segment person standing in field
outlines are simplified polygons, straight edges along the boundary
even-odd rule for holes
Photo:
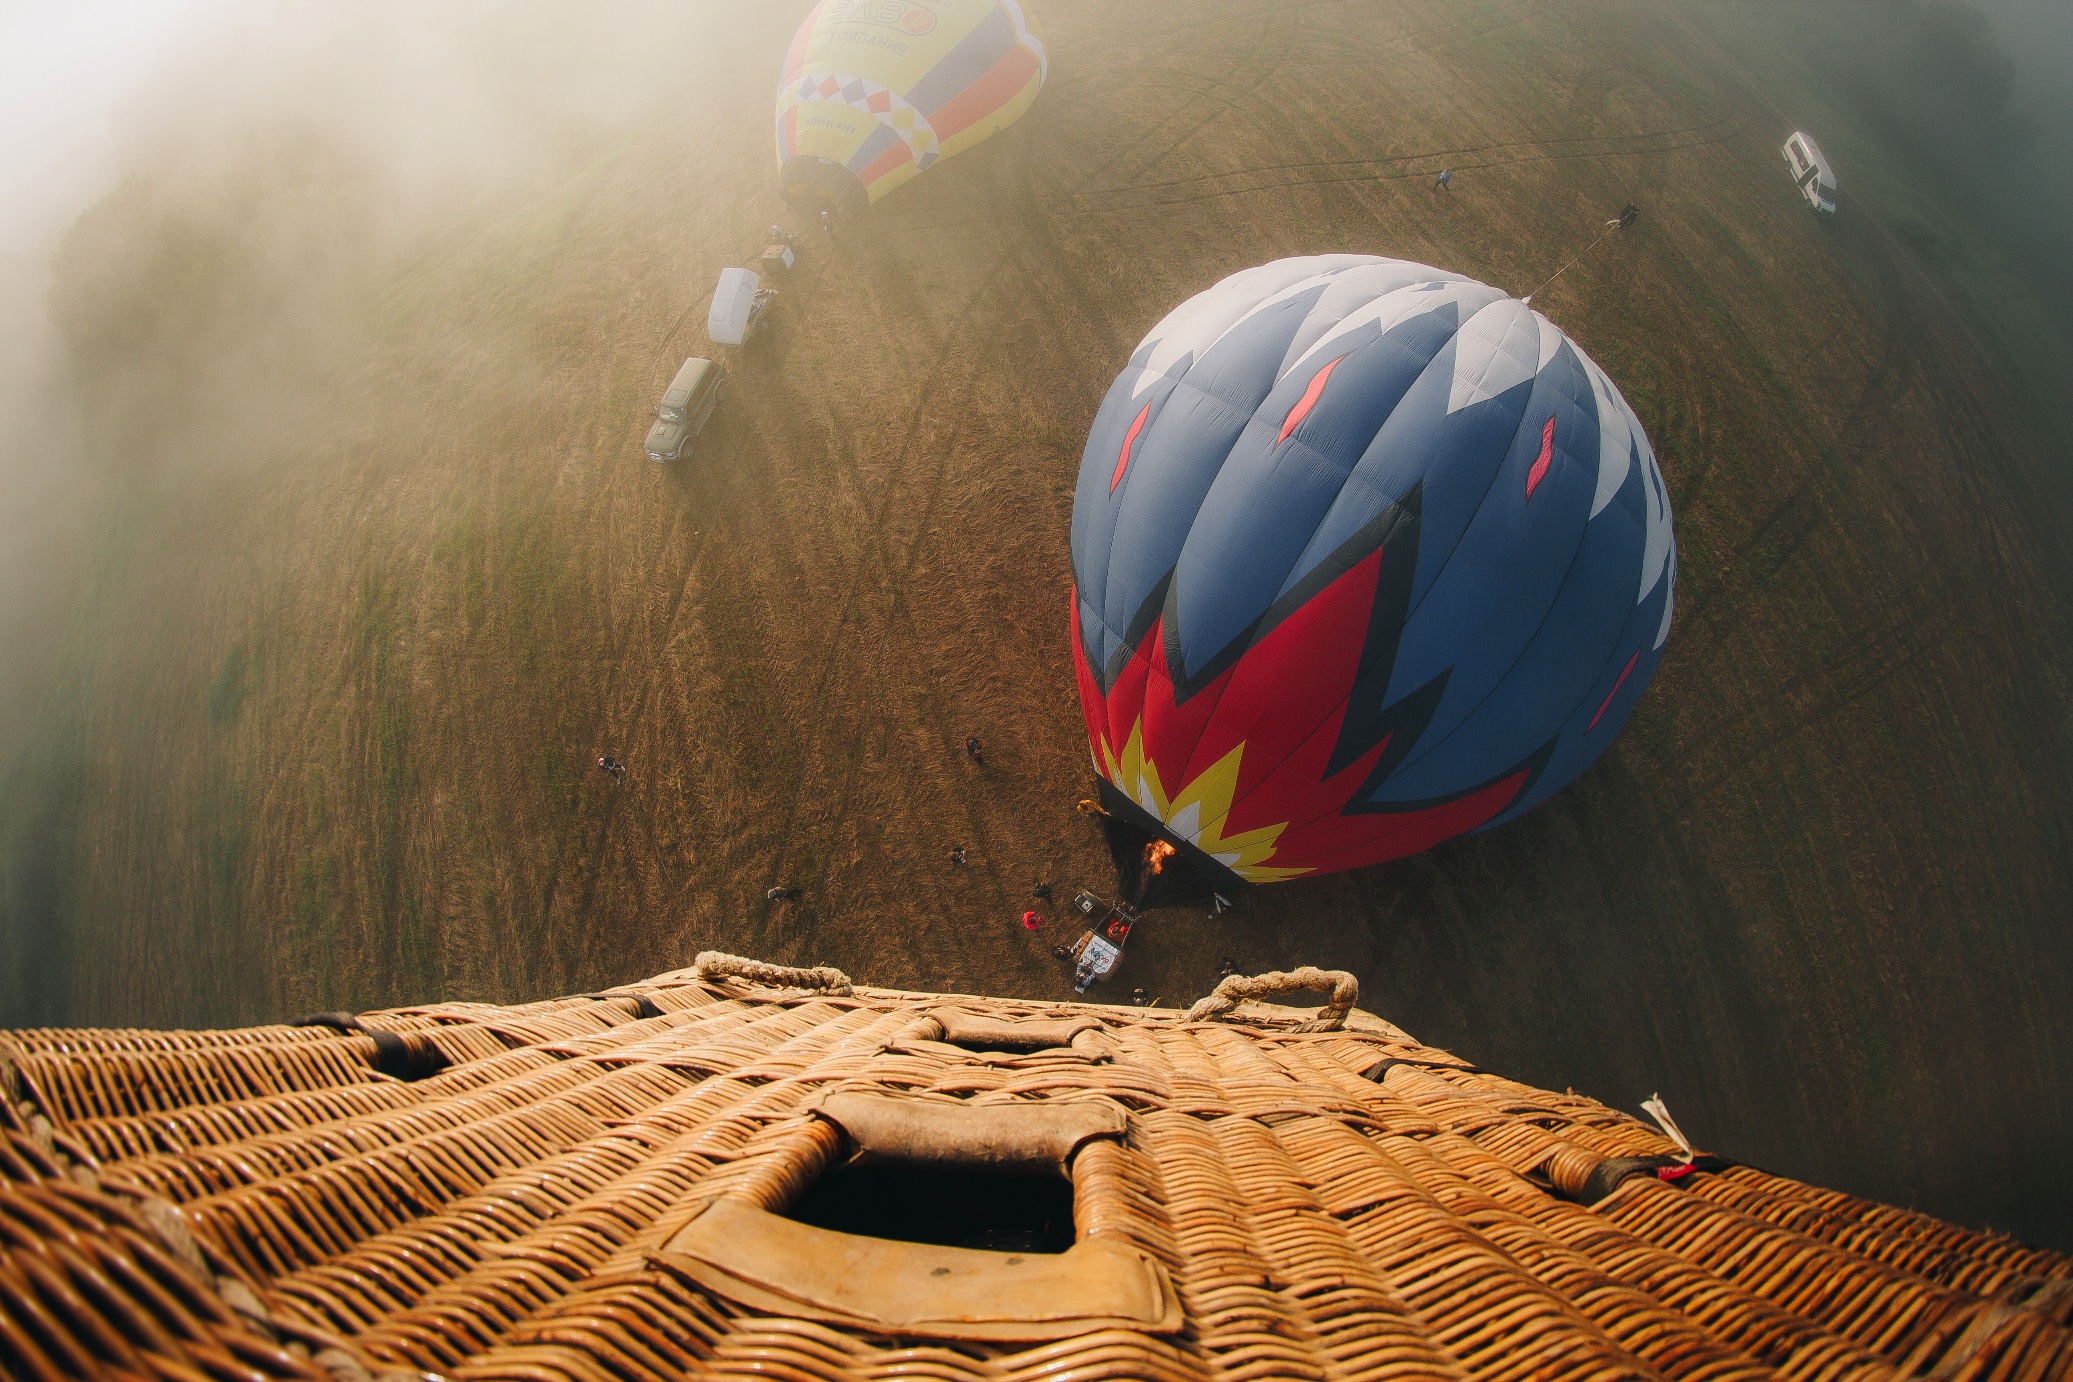
[[[1451,169],[1443,168],[1439,173],[1434,186],[1434,190],[1450,190],[1451,176]]]
[[[614,777],[615,781],[623,782],[625,774],[625,766],[612,756],[607,755],[597,758],[597,767]]]
[[[1025,930],[1034,931],[1039,929],[1042,924],[1042,919],[1039,913],[1032,909],[1024,912],[1021,919],[1022,925]]]
[[[965,750],[969,759],[974,763],[983,766],[984,741],[977,736],[967,736],[965,743]]]

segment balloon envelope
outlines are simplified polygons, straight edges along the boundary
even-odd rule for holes
[[[788,201],[804,210],[853,209],[866,205],[940,161],[991,136],[1021,116],[1034,100],[1046,73],[1046,52],[1020,0],[821,0],[798,30],[787,54],[777,93],[776,119],[780,175]]]
[[[1074,652],[1082,706],[1104,799],[1127,824],[1176,844],[1211,884],[1271,882],[1393,859],[1514,818],[1572,780],[1610,744],[1653,674],[1669,631],[1675,558],[1666,489],[1644,431],[1608,376],[1548,319],[1494,287],[1420,264],[1338,254],[1279,261],[1234,275],[1180,306],[1141,342],[1099,409],[1084,452],[1073,510]]]

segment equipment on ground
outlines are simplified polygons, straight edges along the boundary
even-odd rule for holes
[[[763,250],[757,261],[759,274],[777,276],[793,268],[795,263],[795,252],[789,242],[773,242]]]
[[[1087,929],[1070,948],[1069,955],[1074,967],[1074,984],[1076,992],[1084,993],[1094,984],[1111,976],[1120,962],[1124,944],[1136,919],[1135,913],[1123,904],[1105,904],[1089,893],[1081,892],[1073,899],[1075,909],[1094,918]]]
[[[781,183],[788,203],[802,212],[859,210],[942,160],[977,144],[1021,117],[1033,102],[1046,76],[1046,48],[1033,27],[1025,0],[827,0],[813,10],[794,37],[785,61],[776,100],[776,130]]]
[[[776,290],[761,288],[759,274],[745,268],[729,267],[721,272],[709,312],[707,327],[709,337],[717,345],[740,348],[745,345],[763,324]]]
[[[645,441],[645,453],[651,461],[666,462],[678,460],[688,445],[696,438],[728,391],[726,369],[717,361],[695,356],[686,360],[670,383],[655,412],[656,419]]]
[[[1137,909],[1393,859],[1515,818],[1577,776],[1609,746],[1654,672],[1669,632],[1675,560],[1668,495],[1644,430],[1607,375],[1545,317],[1495,287],[1424,265],[1362,255],[1283,259],[1230,277],[1180,306],[1143,340],[1102,404],[1086,444],[1073,511],[1073,657],[1122,898]]]
[[[1795,131],[1785,142],[1782,151],[1795,183],[1802,195],[1817,212],[1830,215],[1835,214],[1837,185],[1834,175],[1823,153],[1811,137],[1802,131]]]

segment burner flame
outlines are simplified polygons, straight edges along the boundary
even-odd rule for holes
[[[1143,864],[1148,877],[1160,875],[1167,860],[1176,854],[1176,848],[1168,841],[1155,839],[1146,846],[1143,852]]]

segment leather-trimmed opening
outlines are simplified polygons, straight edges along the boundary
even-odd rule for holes
[[[1004,1174],[920,1166],[852,1163],[831,1169],[807,1188],[784,1217],[816,1228],[886,1240],[940,1246],[1047,1255],[1061,1254],[1074,1246],[1074,1193],[1070,1181],[1058,1175]]]
[[[960,1008],[939,1008],[929,1013],[929,1020],[941,1030],[937,1039],[949,1045],[976,1052],[1032,1053],[1046,1049],[1074,1047],[1081,1033],[1100,1030],[1100,1023],[1091,1017],[1055,1019],[1005,1019],[978,1014]]]
[[[1583,1204],[1593,1205],[1607,1198],[1628,1180],[1638,1177],[1652,1179],[1675,1180],[1677,1172],[1689,1167],[1689,1172],[1719,1172],[1733,1164],[1712,1155],[1701,1154],[1688,1159],[1665,1156],[1605,1158],[1595,1166],[1583,1184],[1571,1197]]]
[[[1550,1189],[1560,1196],[1585,1205],[1595,1205],[1611,1196],[1625,1183],[1637,1177],[1681,1185],[1686,1177],[1697,1172],[1717,1173],[1732,1168],[1736,1163],[1704,1152],[1686,1159],[1664,1155],[1625,1157],[1604,1157],[1573,1146],[1564,1146],[1554,1151],[1536,1170],[1544,1177]]]
[[[581,995],[586,999],[595,1002],[611,1002],[630,1005],[631,1015],[635,1020],[647,1020],[663,1016],[665,1011],[655,1004],[644,992],[600,992]]]
[[[1464,1063],[1404,1057],[1385,1057],[1359,1072],[1363,1078],[1378,1084],[1384,1083],[1389,1070],[1398,1066],[1404,1066],[1431,1072],[1450,1072],[1480,1074],[1488,1072],[1479,1067]]]
[[[866,1164],[898,1164],[1010,1174],[1064,1174],[1075,1153],[1089,1140],[1124,1138],[1129,1118],[1120,1105],[1106,1099],[974,1104],[954,1100],[839,1092],[823,1096],[809,1111],[841,1130],[856,1162]]]
[[[900,1336],[975,1341],[1043,1341],[1111,1327],[1170,1334],[1183,1326],[1180,1302],[1161,1263],[1114,1230],[1078,1239],[1076,1222],[1099,1222],[1108,1217],[1077,1203],[1088,1184],[1111,1181],[1094,1198],[1124,1194],[1113,1164],[1118,1152],[1081,1156],[1088,1145],[1123,1140],[1130,1124],[1123,1107],[1105,1098],[973,1105],[950,1099],[835,1092],[809,1109],[837,1138],[819,1135],[835,1154],[785,1202],[763,1206],[725,1198],[708,1205],[653,1258],[656,1265],[745,1308]],[[1107,1173],[1083,1169],[1106,1161]]]
[[[983,1105],[856,1093],[825,1096],[812,1111],[842,1131],[849,1158],[822,1173],[786,1211],[787,1218],[815,1227],[882,1239],[940,1246],[1047,1254],[1066,1252],[1074,1244],[1074,1188],[1067,1172],[1076,1151],[1089,1140],[1122,1137],[1128,1130],[1127,1114],[1108,1101]]]
[[[1089,1239],[1058,1255],[1036,1255],[927,1246],[822,1230],[785,1219],[739,1200],[712,1200],[651,1259],[656,1266],[755,1313],[812,1320],[898,1338],[1021,1343],[1078,1337],[1102,1329],[1129,1329],[1158,1335],[1176,1333],[1185,1323],[1180,1301],[1163,1267],[1146,1252],[1111,1238]]]
[[[373,1058],[369,1063],[379,1073],[409,1083],[435,1075],[452,1064],[451,1058],[423,1032],[401,1034],[382,1029],[366,1027],[355,1014],[339,1012],[323,1012],[301,1018],[289,1025],[301,1028],[320,1027],[346,1035],[364,1036],[371,1039],[374,1047]]]
[[[1114,1058],[1115,1049],[1101,1024],[1093,1018],[1045,1019],[1004,1019],[979,1016],[957,1010],[943,1009],[917,1018],[890,1039],[885,1049],[896,1053],[967,1059],[988,1064],[1023,1067],[1030,1063],[1062,1058],[1089,1063],[1106,1063]]]

